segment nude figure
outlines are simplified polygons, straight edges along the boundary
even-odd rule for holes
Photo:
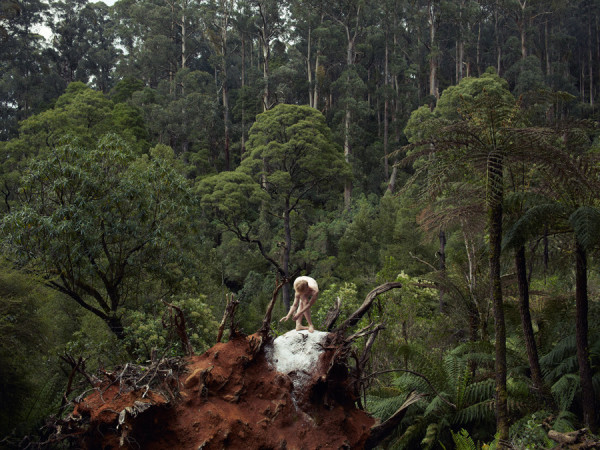
[[[294,283],[295,296],[294,301],[287,315],[280,320],[281,322],[289,320],[291,318],[296,321],[296,330],[298,331],[307,329],[310,333],[314,332],[314,327],[311,318],[310,309],[317,299],[319,292],[317,282],[313,278],[306,276],[297,277]],[[307,319],[308,327],[302,325],[302,324],[303,317]],[[293,313],[297,308],[296,314]]]

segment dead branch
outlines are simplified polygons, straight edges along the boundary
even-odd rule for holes
[[[228,316],[231,320],[231,325],[230,329],[231,331],[230,335],[235,335],[234,317],[236,308],[239,304],[239,300],[234,300],[234,296],[232,292],[229,297],[226,296],[227,303],[224,312],[222,320],[219,327],[216,341],[217,343],[221,342],[222,337]]]
[[[345,339],[345,342],[349,344],[357,339],[361,337],[378,333],[380,330],[385,328],[383,324],[378,324],[375,328],[371,329],[374,324],[373,322],[368,325],[350,336]]]
[[[326,317],[323,323],[323,327],[329,332],[333,329],[333,327],[339,316],[341,311],[341,301],[340,297],[336,297],[336,303],[333,307],[328,310]]]
[[[438,269],[428,262],[418,257],[411,252],[409,252],[409,255],[414,259],[423,264],[428,266],[433,272],[437,272],[438,270]]]
[[[60,355],[60,358],[71,366],[71,371],[68,378],[67,386],[61,400],[61,404],[59,410],[62,411],[63,409],[69,402],[68,396],[72,393],[74,387],[72,387],[75,374],[80,370],[80,366],[84,363],[84,360],[80,355],[77,361],[69,354],[65,353],[65,355]]]
[[[397,282],[387,282],[377,287],[370,292],[361,306],[347,319],[333,332],[342,333],[350,327],[356,325],[361,318],[368,312],[377,296],[390,290],[396,288],[401,288],[403,283]]]
[[[168,307],[169,323],[167,324],[163,315],[162,325],[165,329],[170,327],[174,328],[181,341],[182,347],[186,356],[192,356],[195,354],[187,333],[185,318],[181,308],[167,302],[163,298],[162,302]]]
[[[559,443],[557,449],[562,448],[594,449],[600,448],[600,441],[592,435],[586,427],[582,429],[564,433],[553,430],[548,430],[548,437],[554,441]]]
[[[74,357],[65,352],[65,354],[59,356],[61,359],[71,366],[71,368],[75,370],[81,374],[87,381],[92,387],[96,387],[99,381],[97,378],[89,374],[85,369],[85,365],[86,359],[80,356],[76,362]]]
[[[365,345],[365,348],[360,358],[360,364],[363,369],[367,362],[369,358],[371,349],[380,330],[385,329],[385,327],[383,324],[379,324],[375,329],[373,329]]]
[[[280,290],[285,284],[289,282],[290,278],[283,278],[282,282],[278,282],[273,292],[272,299],[268,306],[262,325],[261,330],[260,328],[259,333],[266,336],[270,331],[270,326],[272,313],[278,294]]]
[[[371,428],[371,432],[365,444],[365,449],[370,449],[374,448],[382,441],[391,434],[400,423],[406,414],[408,407],[420,400],[425,394],[416,394],[413,390],[408,396],[406,400],[394,414],[384,422]]]

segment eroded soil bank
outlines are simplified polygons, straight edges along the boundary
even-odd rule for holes
[[[276,372],[273,357],[275,350],[272,342],[264,342],[259,334],[234,339],[226,343],[219,343],[202,355],[187,358],[185,370],[178,376],[150,389],[140,388],[131,390],[115,377],[109,377],[94,391],[77,404],[69,424],[70,432],[80,432],[80,446],[89,449],[121,448],[157,450],[238,448],[243,449],[289,449],[362,448],[375,420],[355,406],[354,396],[347,387],[343,370],[330,371],[330,365],[336,348],[331,345],[327,336],[317,343],[305,341],[314,337],[293,331],[296,348],[291,352],[284,353],[286,373]],[[298,358],[297,351],[316,352],[306,356],[312,358],[310,368],[295,368],[290,359]]]

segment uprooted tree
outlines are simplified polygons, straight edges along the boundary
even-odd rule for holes
[[[226,310],[219,333],[222,337],[224,324],[230,323],[230,342],[217,344],[201,356],[189,356],[184,359],[153,359],[147,367],[130,364],[112,371],[103,370],[97,377],[85,373],[85,365],[79,360],[73,360],[73,374],[80,373],[92,389],[70,401],[74,409],[63,418],[54,420],[49,427],[48,439],[42,446],[66,439],[74,440],[81,448],[110,447],[159,449],[168,446],[175,449],[235,447],[239,445],[273,448],[296,447],[327,444],[336,448],[373,448],[390,434],[401,421],[409,406],[422,398],[422,394],[411,393],[403,405],[386,422],[378,424],[363,409],[360,399],[364,381],[363,371],[373,344],[383,325],[373,323],[359,330],[351,331],[369,310],[378,295],[402,286],[400,282],[388,282],[377,287],[368,294],[360,307],[336,327],[340,303],[333,307],[326,321],[327,331],[318,360],[311,373],[302,374],[308,381],[300,387],[293,381],[298,374],[293,371],[286,374],[275,371],[269,356],[274,343],[271,327],[271,314],[281,288],[289,279],[277,283],[260,329],[250,336],[244,336],[235,328],[235,306]],[[352,345],[361,337],[368,338],[362,354],[358,355]],[[74,390],[70,383],[69,394]]]

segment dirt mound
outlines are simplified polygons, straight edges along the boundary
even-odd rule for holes
[[[363,411],[355,407],[355,398],[347,384],[347,374],[342,367],[331,371],[336,347],[331,345],[327,337],[319,344],[321,350],[311,371],[286,367],[287,374],[276,372],[272,357],[274,352],[272,342],[265,342],[259,333],[218,344],[202,355],[186,358],[185,370],[177,377],[165,377],[159,388],[136,388],[128,391],[115,376],[106,380],[94,391],[76,405],[69,422],[70,433],[79,433],[80,446],[87,449],[126,448],[137,449],[222,449],[226,448],[273,449],[363,448],[375,421]]]

